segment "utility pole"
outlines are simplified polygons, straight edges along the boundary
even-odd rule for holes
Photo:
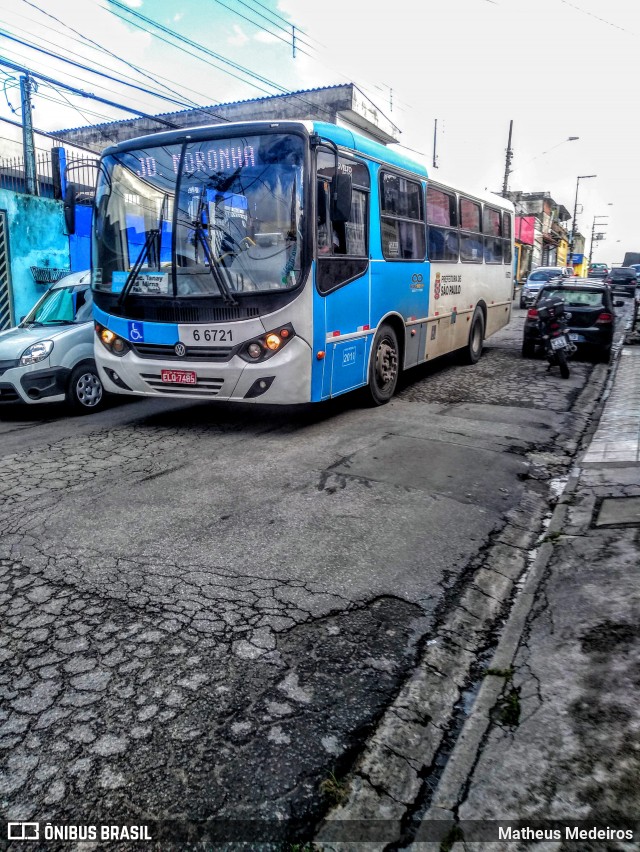
[[[604,234],[596,234],[595,232],[596,228],[606,227],[608,223],[606,222],[596,222],[596,219],[608,219],[608,216],[603,215],[601,216],[594,216],[593,220],[591,236],[590,247],[588,262],[589,267],[591,266],[593,251],[593,247],[594,239],[600,239],[604,238]]]
[[[511,146],[512,138],[513,120],[511,120],[509,130],[508,143],[506,153],[505,171],[502,192],[503,197],[507,197],[509,175],[510,173],[510,166],[513,155],[513,152]]]
[[[437,118],[434,121],[434,126],[433,149],[433,160],[432,164],[434,169],[438,167],[437,164],[437,156],[436,152],[437,138]]]
[[[26,189],[27,194],[38,195],[38,187],[36,169],[35,146],[34,142],[32,117],[31,96],[34,84],[28,73],[20,77],[20,85],[21,97],[24,162]]]
[[[572,265],[576,231],[577,231],[576,223],[578,200],[579,186],[580,180],[587,179],[596,178],[597,175],[582,175],[577,177],[575,198],[571,235],[569,246],[569,256],[568,263]]]

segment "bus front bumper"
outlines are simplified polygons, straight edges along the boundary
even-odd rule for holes
[[[198,361],[141,358],[132,350],[122,357],[115,356],[97,342],[95,354],[100,377],[107,391],[119,394],[224,401],[260,402],[285,405],[309,402],[311,390],[311,350],[307,343],[299,337],[293,337],[280,352],[260,363],[248,363],[236,355],[228,362],[214,364]],[[195,373],[196,383],[167,382],[162,380],[162,370],[178,373]]]

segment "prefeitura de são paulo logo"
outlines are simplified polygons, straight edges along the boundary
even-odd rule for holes
[[[437,272],[435,277],[434,294],[434,299],[439,299],[441,291],[441,281],[440,279],[441,273]]]

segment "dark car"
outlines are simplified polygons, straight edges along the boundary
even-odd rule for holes
[[[632,267],[614,267],[605,279],[605,283],[609,285],[614,292],[619,292],[625,295],[633,296],[638,282],[638,272]]]
[[[606,278],[609,273],[609,266],[605,263],[592,263],[588,269],[588,277],[601,279]]]
[[[570,339],[580,349],[590,350],[599,360],[606,361],[610,358],[615,319],[614,307],[624,306],[622,301],[613,302],[611,290],[607,285],[584,279],[572,279],[566,282],[549,284],[542,288],[534,305],[529,310],[525,319],[522,352],[523,357],[534,357],[536,349],[541,343],[537,309],[536,305],[543,299],[553,296],[559,296],[565,301],[565,309],[571,315],[568,322]]]

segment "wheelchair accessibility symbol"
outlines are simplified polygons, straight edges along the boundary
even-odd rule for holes
[[[144,342],[144,327],[142,323],[134,322],[128,322],[128,336],[130,341],[137,342]]]

